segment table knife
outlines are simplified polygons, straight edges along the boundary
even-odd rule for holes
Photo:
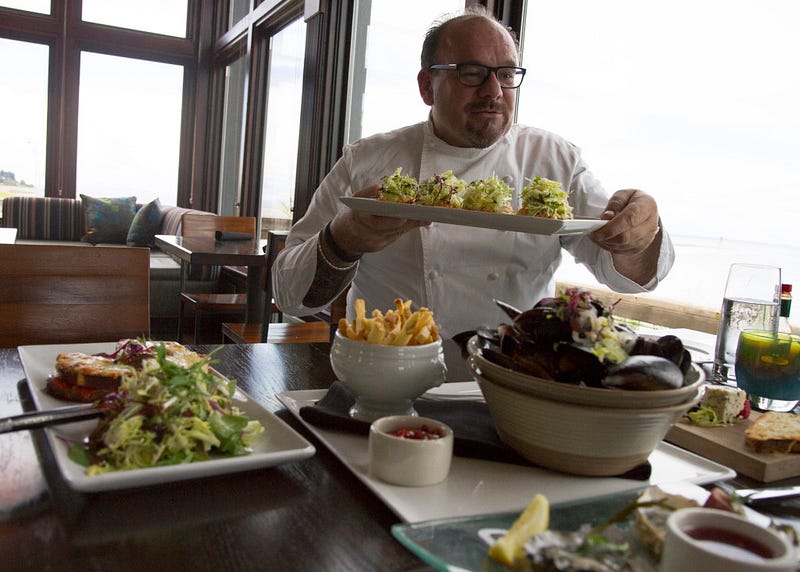
[[[796,496],[800,496],[800,486],[786,486],[782,487],[777,487],[757,489],[734,489],[735,494],[747,503],[780,499]]]
[[[103,414],[101,409],[92,404],[80,404],[82,405],[69,406],[43,411],[36,411],[0,419],[0,434],[9,432],[39,428],[52,425],[70,423],[99,417]]]

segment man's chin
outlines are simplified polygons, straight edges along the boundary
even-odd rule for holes
[[[500,139],[507,131],[510,126],[505,125],[501,125],[497,122],[488,121],[478,125],[467,125],[467,137],[472,147],[485,148],[490,146]]]

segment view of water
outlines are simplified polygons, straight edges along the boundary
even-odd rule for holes
[[[672,271],[653,293],[644,295],[655,298],[687,303],[712,309],[716,311],[720,310],[730,263],[746,263],[779,266],[782,270],[782,282],[792,284],[800,291],[800,259],[793,244],[776,245],[751,242],[676,235],[672,237],[676,252],[676,259]],[[597,284],[591,274],[584,268],[576,264],[568,256],[557,274],[558,279],[588,284]],[[800,323],[795,310],[789,321],[794,325]]]

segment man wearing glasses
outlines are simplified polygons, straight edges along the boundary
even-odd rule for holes
[[[554,276],[564,248],[605,284],[620,292],[640,292],[654,288],[670,269],[675,256],[668,235],[661,230],[655,201],[642,191],[620,190],[610,198],[582,160],[578,148],[554,133],[513,124],[517,90],[527,71],[519,65],[518,45],[513,34],[479,7],[430,28],[423,44],[418,82],[421,97],[430,108],[428,121],[357,141],[343,150],[343,155],[318,188],[305,216],[294,226],[272,274],[277,305],[289,315],[306,315],[322,310],[350,283],[348,312],[352,312],[352,300],[364,297],[367,309],[391,309],[395,298],[413,299],[414,305],[432,308],[444,337],[483,325],[495,326],[506,318],[491,300],[498,299],[525,310],[554,291]],[[420,181],[449,170],[465,182],[499,176],[519,195],[527,180],[537,176],[561,182],[569,192],[574,215],[610,219],[608,223],[590,235],[568,236],[539,235],[423,222],[365,214],[349,208],[339,201],[339,196],[377,197],[381,179],[399,169]]]

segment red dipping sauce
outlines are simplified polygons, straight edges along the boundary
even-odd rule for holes
[[[685,529],[684,532],[689,536],[700,541],[702,546],[708,550],[728,557],[746,561],[755,561],[769,559],[775,556],[770,548],[758,540],[727,530],[711,527],[695,527]]]
[[[444,430],[440,427],[429,428],[427,425],[423,425],[418,428],[412,428],[402,427],[392,432],[392,435],[403,438],[418,440],[435,440],[444,437]]]

